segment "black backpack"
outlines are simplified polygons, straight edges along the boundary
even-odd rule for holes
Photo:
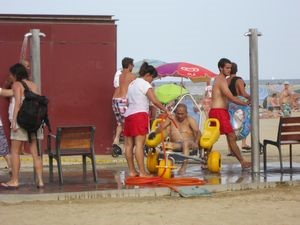
[[[47,125],[49,132],[51,132],[50,123],[49,124],[48,113],[48,103],[49,101],[46,96],[43,96],[36,94],[30,90],[26,83],[22,80],[21,82],[25,90],[24,91],[24,95],[25,99],[23,101],[18,113],[17,118],[17,122],[19,126],[27,131],[28,135],[28,139],[31,144],[31,134],[35,134],[37,138],[37,132],[40,127],[45,124]]]

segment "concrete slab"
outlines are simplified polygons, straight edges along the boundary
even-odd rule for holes
[[[22,161],[20,185],[18,189],[12,190],[0,189],[0,201],[10,203],[29,201],[69,200],[76,199],[111,198],[144,197],[175,196],[179,196],[179,194],[167,188],[152,186],[128,186],[124,184],[124,174],[127,175],[127,165],[124,157],[114,158],[110,156],[97,157],[97,172],[99,180],[96,185],[93,181],[92,174],[90,165],[88,165],[88,171],[86,177],[82,172],[81,159],[77,157],[69,159],[64,159],[63,166],[64,186],[59,186],[58,180],[56,167],[54,173],[54,182],[49,182],[47,159],[44,159],[44,174],[45,188],[41,189],[35,188],[32,165],[32,161],[29,156],[22,156]],[[198,187],[204,190],[198,190],[206,193],[210,193],[250,189],[260,189],[276,187],[279,185],[300,185],[300,163],[294,163],[292,170],[288,169],[289,165],[286,161],[284,164],[284,170],[281,174],[278,162],[272,162],[268,164],[268,170],[265,174],[262,170],[260,174],[252,174],[249,170],[242,171],[238,163],[230,163],[224,164],[220,173],[215,174],[201,169],[199,164],[190,164],[186,172],[185,177],[195,177],[206,181],[205,185]],[[9,176],[7,169],[0,169],[1,182],[8,180]],[[178,177],[175,171],[174,177]]]

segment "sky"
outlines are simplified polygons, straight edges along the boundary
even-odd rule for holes
[[[243,35],[251,29],[255,29],[263,35],[258,38],[258,65],[259,79],[300,79],[300,73],[298,69],[298,64],[300,60],[300,4],[299,0],[211,0],[153,0],[149,1],[143,0],[31,0],[11,0],[7,1],[1,1],[0,14],[50,14],[83,15],[112,15],[117,21],[117,64],[120,68],[122,58],[128,56],[133,58],[137,61],[144,59],[155,59],[167,62],[187,62],[200,65],[218,74],[217,61],[224,56],[237,63],[239,68],[238,74],[245,79],[250,79],[249,64],[249,38]]]

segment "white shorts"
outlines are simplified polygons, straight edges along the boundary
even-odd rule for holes
[[[13,140],[24,141],[28,141],[28,135],[27,131],[22,128],[19,128],[15,131],[14,131],[11,129],[10,135],[10,139]],[[37,138],[39,140],[43,140],[44,137],[43,132],[43,128],[40,128],[37,132]],[[31,138],[34,139],[36,139],[36,138],[35,134],[31,134]]]

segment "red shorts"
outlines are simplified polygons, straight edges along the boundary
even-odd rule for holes
[[[209,112],[209,118],[215,118],[219,120],[220,124],[220,130],[221,134],[227,134],[232,133],[234,132],[230,122],[230,116],[227,109],[219,108],[211,108]]]
[[[148,133],[148,129],[149,119],[148,113],[144,112],[140,112],[131,115],[125,118],[124,129],[124,136],[133,137],[141,135],[145,135]]]

